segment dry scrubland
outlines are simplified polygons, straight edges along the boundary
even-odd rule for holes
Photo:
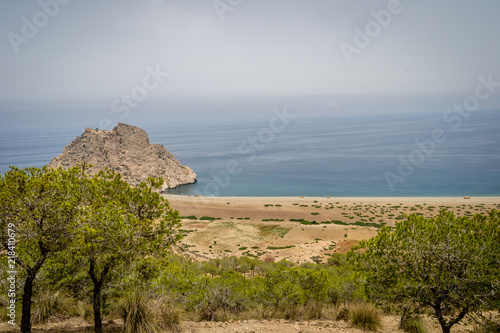
[[[182,232],[185,236],[178,248],[185,255],[200,260],[233,256],[247,256],[275,262],[284,259],[296,263],[325,261],[333,253],[345,253],[361,240],[371,238],[384,225],[394,225],[406,213],[416,213],[426,217],[436,216],[441,209],[452,211],[458,216],[469,216],[500,208],[500,197],[465,198],[341,198],[279,197],[263,198],[231,197],[206,198],[168,195],[168,199],[172,208],[179,211],[182,218]],[[319,317],[309,320],[300,316],[296,320],[276,319],[263,319],[251,312],[241,314],[229,320],[210,322],[204,321],[196,322],[192,315],[181,314],[179,332],[207,333],[238,332],[299,332],[306,333],[329,332],[361,333],[366,331],[353,327],[352,319],[339,319],[342,311],[342,304],[323,308]],[[93,332],[93,322],[84,316],[69,318],[51,318],[50,324],[37,324],[32,332]],[[383,333],[404,332],[398,329],[401,316],[395,315],[386,315],[379,309],[381,325],[376,331]],[[122,332],[123,321],[114,313],[105,318],[104,332]],[[424,315],[422,319],[428,333],[441,332],[438,322],[434,317]],[[452,328],[451,333],[473,332],[474,326],[471,321],[465,320]],[[0,323],[0,332],[19,332],[6,323]]]
[[[249,320],[222,322],[184,322],[181,324],[180,331],[186,333],[259,333],[263,332],[268,333],[318,333],[322,332],[341,333],[365,333],[368,331],[357,328],[353,328],[351,324],[343,320],[337,321],[326,320],[294,321],[280,319],[276,320]],[[32,332],[62,333],[93,332],[93,326],[79,318],[72,319],[50,324],[40,325],[34,328]],[[376,331],[380,333],[402,333],[403,331],[398,329],[400,317],[396,316],[382,316],[382,328]],[[104,333],[117,333],[122,332],[122,320],[108,320],[104,326]],[[429,333],[441,332],[438,324],[432,318],[426,317],[424,321]],[[469,332],[473,329],[473,325],[467,325],[459,324],[452,328],[452,333],[465,333]],[[20,332],[12,329],[11,326],[4,323],[0,323],[0,332],[7,333]]]
[[[168,199],[172,208],[178,210],[182,218],[182,233],[186,236],[182,241],[184,249],[198,259],[219,258],[225,256],[247,256],[276,261],[283,259],[299,263],[323,260],[333,253],[345,253],[360,241],[375,236],[379,228],[384,225],[392,226],[406,214],[417,213],[427,218],[437,215],[441,209],[452,211],[458,216],[471,216],[478,213],[485,213],[492,209],[500,209],[500,197],[473,197],[469,199],[452,197],[412,198],[348,198],[274,197],[196,197],[169,195]]]

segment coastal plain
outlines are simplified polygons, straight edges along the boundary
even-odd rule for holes
[[[378,230],[384,225],[393,226],[406,215],[415,213],[426,218],[436,216],[441,209],[454,212],[456,216],[472,216],[478,213],[486,213],[493,209],[500,209],[500,197],[262,197],[200,197],[181,195],[165,195],[172,208],[179,211],[182,221],[181,233],[185,236],[181,243],[181,248],[195,258],[203,260],[228,256],[247,256],[270,261],[286,260],[297,263],[310,262],[326,262],[334,253],[345,253],[362,240],[368,239],[376,235]]]

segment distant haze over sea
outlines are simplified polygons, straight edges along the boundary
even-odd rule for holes
[[[477,112],[459,122],[451,116],[443,118],[443,113],[413,115],[348,118],[341,119],[293,117],[293,112],[289,110],[289,118],[279,113],[271,113],[266,121],[194,124],[175,124],[141,126],[149,134],[150,142],[163,144],[183,164],[191,167],[198,174],[198,183],[182,186],[169,192],[186,195],[241,196],[492,196],[500,195],[500,112]],[[88,126],[93,124],[85,124],[79,128],[44,131],[28,130],[5,131],[0,134],[0,172],[4,174],[10,164],[21,168],[45,165]]]

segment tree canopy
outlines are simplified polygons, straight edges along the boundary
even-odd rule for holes
[[[0,177],[0,229],[5,230],[12,230],[15,235],[15,245],[9,243],[10,233],[0,233],[1,246],[15,255],[15,261],[24,271],[24,279],[21,326],[21,332],[31,332],[31,308],[34,281],[42,267],[58,254],[63,254],[67,263],[77,263],[86,268],[94,287],[93,296],[95,326],[96,332],[101,332],[102,328],[100,304],[102,287],[109,279],[115,269],[137,259],[158,254],[165,254],[169,246],[181,238],[176,229],[181,225],[178,213],[170,208],[168,201],[156,192],[162,183],[162,179],[152,179],[134,188],[121,179],[120,175],[106,169],[94,176],[86,174],[86,165],[68,169],[30,168],[22,170],[14,167]]]
[[[33,292],[33,284],[37,274],[48,259],[55,254],[67,248],[71,242],[73,238],[78,212],[78,208],[81,198],[81,192],[74,189],[79,186],[84,171],[80,168],[75,168],[65,171],[61,169],[57,170],[30,168],[24,170],[13,168],[0,177],[0,227],[2,231],[9,229],[15,232],[15,247],[8,242],[9,234],[5,232],[0,233],[0,240],[3,248],[7,250],[14,250],[16,267],[18,265],[25,271],[22,304],[22,312],[21,331],[26,332],[31,331],[31,299]]]
[[[77,235],[72,250],[75,259],[79,260],[86,266],[94,287],[93,294],[95,332],[102,332],[101,307],[102,287],[108,281],[113,270],[119,266],[147,256],[165,254],[170,245],[179,240],[182,236],[176,231],[180,224],[178,212],[171,209],[167,200],[154,191],[162,186],[162,179],[150,179],[148,184],[142,183],[136,188],[130,187],[128,183],[122,180],[120,175],[105,169],[93,177],[85,180],[82,187],[84,195]]]
[[[488,216],[482,215],[456,218],[452,212],[442,211],[437,217],[428,219],[416,214],[407,216],[406,220],[396,223],[395,228],[383,227],[375,238],[360,243],[361,252],[350,252],[351,258],[358,262],[367,276],[366,285],[368,295],[375,299],[402,302],[431,307],[444,332],[449,332],[451,327],[462,320],[467,314],[471,314],[494,307],[500,295],[500,213],[492,210]]]

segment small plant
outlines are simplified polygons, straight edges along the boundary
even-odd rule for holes
[[[123,298],[118,307],[119,312],[124,322],[123,328],[123,332],[128,333],[152,333],[161,332],[166,329],[173,332],[180,332],[180,314],[167,300],[165,296],[156,296],[146,293],[137,291]]]
[[[287,249],[295,247],[295,245],[291,245],[287,246],[281,247],[276,247],[268,246],[267,249],[272,250],[276,250]]]
[[[400,329],[404,330],[405,332],[414,333],[424,333],[428,332],[423,321],[421,317],[419,316],[403,316],[401,319],[400,325]]]
[[[180,216],[180,219],[195,220],[197,220],[197,217],[193,215],[189,216]]]
[[[32,324],[41,324],[46,323],[51,319],[64,319],[69,317],[77,312],[76,303],[74,299],[70,297],[65,291],[43,290],[37,296],[32,311]]]
[[[353,326],[368,330],[375,331],[381,327],[381,321],[380,314],[374,306],[366,303],[362,303],[351,306],[350,313],[350,319]]]
[[[213,221],[218,219],[219,219],[219,218],[204,216],[199,219],[201,220]]]
[[[335,319],[338,321],[341,320],[347,321],[349,320],[350,312],[349,308],[347,306],[343,306],[338,309]]]

